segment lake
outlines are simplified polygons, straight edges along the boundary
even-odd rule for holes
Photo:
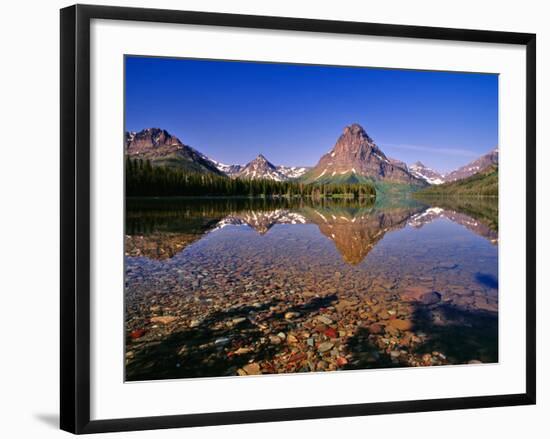
[[[126,209],[125,266],[126,380],[140,380],[331,371],[389,367],[440,366],[456,364],[494,363],[498,361],[498,199],[451,200],[382,199],[375,202],[368,200],[336,199],[323,201],[275,199],[160,199],[128,199]]]

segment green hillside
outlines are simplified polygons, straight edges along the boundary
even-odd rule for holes
[[[222,176],[222,173],[212,166],[206,166],[203,161],[194,160],[192,157],[181,155],[175,153],[169,155],[158,157],[154,157],[150,158],[151,164],[156,167],[161,167],[175,169],[187,173],[209,174]]]
[[[416,197],[429,196],[487,196],[498,197],[498,166],[491,166],[485,170],[468,178],[460,180],[426,188],[416,193]]]
[[[372,179],[350,172],[343,174],[338,174],[333,176],[328,174],[315,179],[314,168],[303,175],[298,181],[308,184],[315,184],[319,185],[326,184],[360,184],[365,183],[372,184]]]
[[[422,187],[420,186],[404,183],[385,180],[377,180],[351,172],[344,174],[338,174],[334,176],[330,175],[323,176],[314,180],[311,171],[302,176],[299,180],[301,183],[318,185],[361,184],[374,186],[376,190],[377,196],[396,197],[402,198],[413,192],[420,190]]]

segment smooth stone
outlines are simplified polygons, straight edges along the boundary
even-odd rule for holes
[[[298,340],[294,335],[290,334],[289,334],[287,338],[288,343],[292,343],[290,344],[297,343],[298,341]]]
[[[324,342],[319,345],[318,350],[323,353],[328,351],[332,349],[334,345],[334,343],[330,342]]]
[[[233,353],[236,355],[243,355],[248,353],[252,351],[252,349],[248,348],[247,348],[242,347],[238,349]]]
[[[174,316],[154,316],[156,317],[151,317],[150,322],[153,323],[168,324],[178,319]]]
[[[300,317],[300,313],[298,312],[288,312],[284,314],[285,319],[289,320]]]
[[[411,329],[413,325],[411,321],[407,320],[399,319],[389,320],[389,324],[392,328],[393,327],[402,331],[407,331]]]
[[[257,375],[261,374],[260,367],[261,366],[257,363],[251,363],[242,367],[243,370],[249,375]]]
[[[425,305],[432,305],[440,302],[442,297],[440,293],[435,291],[431,291],[433,292],[426,293],[422,295],[420,301]]]
[[[318,316],[317,315],[316,320],[324,324],[328,325],[332,324],[332,320],[329,318],[325,316]]]
[[[282,340],[281,339],[280,337],[274,335],[268,336],[271,343],[276,345],[280,344]]]

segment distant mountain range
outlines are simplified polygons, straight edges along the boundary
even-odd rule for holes
[[[260,153],[254,160],[244,165],[238,164],[233,164],[229,165],[218,162],[203,155],[203,159],[210,160],[216,167],[216,168],[228,176],[236,178],[261,178],[282,181],[299,178],[311,168],[307,167],[292,167],[280,165],[276,166],[270,162]]]
[[[470,177],[487,169],[492,166],[498,166],[498,160],[499,156],[497,147],[488,153],[460,168],[445,175],[445,182],[451,182],[464,179]]]
[[[159,128],[148,128],[138,132],[126,132],[126,153],[128,157],[147,159],[157,166],[166,166],[196,173],[209,173],[232,178],[255,179],[265,179],[277,181],[298,180],[307,183],[357,183],[374,181],[405,184],[420,187],[442,184],[467,178],[492,166],[498,165],[498,149],[493,150],[472,162],[448,174],[442,174],[417,161],[409,166],[402,161],[386,156],[373,140],[359,124],[353,124],[346,127],[332,149],[320,158],[315,167],[283,166],[276,166],[261,154],[247,164],[225,164],[212,159],[188,145],[183,144],[178,138]]]

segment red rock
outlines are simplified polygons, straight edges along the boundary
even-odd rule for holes
[[[337,360],[337,365],[341,367],[342,366],[346,365],[348,362],[346,358],[344,357],[338,357]]]
[[[332,338],[337,338],[338,336],[337,332],[332,328],[328,328],[324,333],[327,337]]]
[[[290,356],[291,357],[287,360],[291,363],[298,362],[304,360],[306,357],[307,356],[303,353],[298,353]]]
[[[133,339],[138,339],[145,335],[146,331],[146,330],[142,328],[134,330],[130,333],[130,337]]]

